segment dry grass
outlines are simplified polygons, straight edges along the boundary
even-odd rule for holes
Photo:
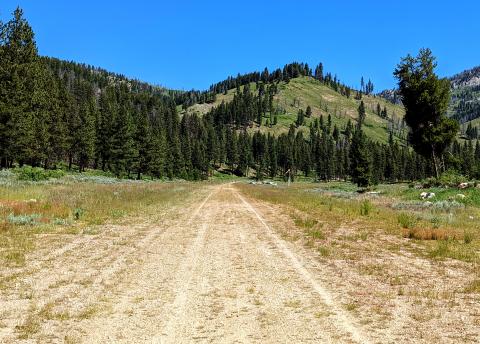
[[[0,262],[3,266],[12,267],[22,267],[25,263],[26,256],[35,246],[35,235],[48,233],[53,234],[98,234],[98,226],[107,222],[117,222],[133,215],[138,217],[152,215],[159,206],[180,201],[187,191],[197,187],[191,183],[163,183],[159,182],[143,183],[121,183],[106,185],[89,182],[54,185],[30,184],[21,184],[10,186],[0,186]]]
[[[28,316],[22,324],[17,326],[16,327],[15,329],[18,334],[18,339],[23,339],[23,340],[27,339],[31,337],[40,331],[41,327],[40,319],[39,319],[38,315],[32,313],[28,315]]]
[[[479,277],[475,279],[465,288],[465,292],[468,293],[479,293],[480,295],[480,275]]]
[[[458,231],[453,229],[433,228],[420,228],[417,227],[413,228],[407,228],[402,230],[403,237],[411,239],[424,240],[458,240],[463,238],[463,234],[458,232]]]
[[[284,304],[286,307],[293,308],[297,308],[301,307],[301,302],[298,300],[288,300],[290,301],[285,301]]]
[[[306,245],[317,249],[321,256],[354,260],[382,235],[392,235],[397,238],[408,239],[414,243],[413,253],[432,258],[452,258],[468,262],[479,261],[480,233],[475,222],[470,220],[470,214],[475,213],[476,209],[466,208],[453,213],[444,214],[435,209],[431,215],[427,209],[420,213],[408,213],[389,207],[395,200],[380,198],[365,199],[366,196],[357,196],[339,190],[340,197],[334,197],[335,193],[312,192],[319,186],[305,183],[297,183],[288,188],[282,186],[275,188],[238,184],[241,190],[252,197],[286,208],[296,227],[303,229]],[[402,241],[395,249],[411,249],[409,242]],[[290,236],[295,234],[285,233]],[[346,242],[352,242],[351,246]],[[358,242],[364,242],[363,246]]]

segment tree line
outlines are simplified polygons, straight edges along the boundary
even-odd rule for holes
[[[302,175],[313,177],[319,180],[351,180],[362,186],[385,181],[399,181],[420,179],[435,174],[438,166],[430,164],[431,156],[414,150],[409,145],[400,145],[391,134],[387,145],[366,138],[362,128],[365,117],[365,105],[360,101],[357,123],[351,121],[343,128],[332,125],[331,116],[314,118],[306,130],[302,127],[305,117],[311,117],[311,108],[301,109],[294,124],[285,133],[275,136],[254,129],[262,125],[275,126],[279,120],[272,100],[277,91],[278,81],[303,75],[312,76],[347,97],[348,88],[329,74],[323,74],[323,65],[319,64],[313,72],[306,64],[293,63],[271,74],[267,70],[216,84],[212,91],[223,91],[234,84],[235,91],[233,101],[219,104],[202,117],[195,114],[178,115],[176,107],[190,101],[185,93],[152,86],[95,68],[50,58],[39,57],[32,29],[24,18],[21,9],[16,9],[11,20],[0,24],[0,164],[3,169],[25,164],[47,168],[63,167],[80,171],[91,168],[109,171],[120,177],[139,178],[143,176],[177,178],[195,180],[208,178],[215,170],[224,170],[243,176],[255,175],[258,179]],[[461,145],[455,142],[446,146],[452,154],[437,153],[443,169],[456,168],[473,177],[480,174],[480,146],[471,142]],[[250,87],[250,82],[258,83],[254,93]],[[386,109],[379,109],[379,116],[386,116]],[[373,84],[367,87],[373,91]]]

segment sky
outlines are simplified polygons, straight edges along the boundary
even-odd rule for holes
[[[17,6],[21,7],[34,30],[40,54],[89,64],[155,84],[175,89],[206,89],[212,84],[229,76],[268,68],[272,70],[292,61],[307,62],[312,68],[321,61],[326,71],[330,71],[348,85],[358,87],[361,77],[372,80],[377,91],[396,86],[392,73],[402,56],[409,54],[415,55],[421,47],[429,47],[438,60],[438,75],[449,76],[480,64],[480,27],[478,23],[480,0],[437,1],[425,0],[378,1],[266,0],[219,1],[209,0],[132,1],[88,0],[75,1],[1,0],[0,5],[0,18],[5,22]]]

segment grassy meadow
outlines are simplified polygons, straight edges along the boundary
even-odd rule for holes
[[[379,185],[373,192],[358,194],[354,185],[341,182],[317,183],[299,182],[288,187],[282,183],[277,187],[266,185],[240,185],[241,190],[252,197],[284,208],[298,228],[302,229],[304,238],[308,245],[315,246],[320,253],[326,256],[337,252],[341,257],[342,253],[349,255],[357,251],[354,245],[347,245],[350,250],[341,250],[345,242],[370,241],[382,238],[386,239],[386,246],[376,248],[393,250],[406,249],[416,255],[433,259],[453,259],[478,265],[480,261],[480,188],[470,188],[465,190],[433,188],[424,190],[415,189],[405,184]],[[419,194],[424,191],[436,193],[434,198],[427,200],[421,200]],[[348,229],[348,234],[343,233],[342,229]],[[357,249],[363,249],[361,245]]]
[[[0,182],[0,265],[12,267],[20,267],[24,265],[26,256],[35,246],[37,236],[48,234],[95,234],[101,224],[123,221],[129,218],[141,218],[154,214],[160,207],[183,200],[187,194],[199,186],[193,183],[181,182],[142,181],[121,180],[93,173],[79,174],[71,174],[56,178],[33,182],[19,180],[12,171],[1,171]]]

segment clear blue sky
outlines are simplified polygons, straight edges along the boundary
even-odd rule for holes
[[[226,1],[194,0],[170,1],[128,1],[88,0],[74,1],[2,0],[0,4],[0,17],[5,20],[18,4],[24,9],[26,17],[34,29],[40,54],[87,63],[153,83],[177,89],[203,89],[229,75],[268,68],[273,69],[292,61],[307,62],[312,66],[322,60],[327,70],[337,74],[342,81],[356,87],[361,76],[372,79],[376,91],[396,85],[391,73],[401,57],[409,53],[415,54],[422,47],[429,47],[438,58],[439,74],[446,76],[480,64],[480,28],[478,24],[480,9],[480,0],[435,1],[412,0],[390,1],[312,1],[260,0]]]

